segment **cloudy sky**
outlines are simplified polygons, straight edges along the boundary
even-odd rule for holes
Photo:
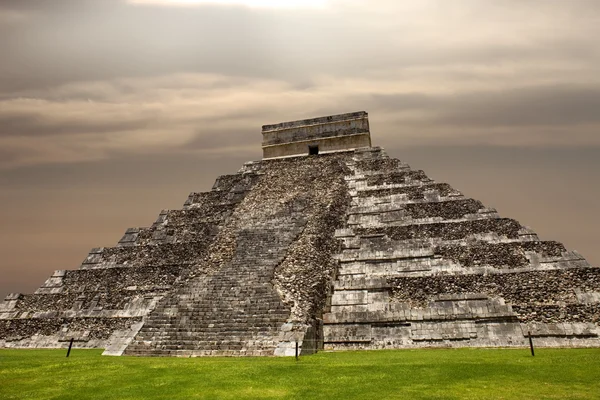
[[[427,172],[433,179],[449,182],[458,189],[535,229],[543,239],[560,241],[584,254],[594,265],[600,265],[600,45],[600,3],[596,0],[369,0],[1,0],[0,15],[0,297],[10,292],[32,292],[55,269],[76,269],[90,248],[114,245],[127,227],[151,225],[161,209],[180,208],[190,191],[209,190],[217,175],[236,172],[244,161],[260,159],[261,124],[361,110],[369,111],[373,143],[385,147],[389,154]]]

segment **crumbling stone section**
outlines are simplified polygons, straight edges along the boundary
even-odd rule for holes
[[[197,235],[207,234],[207,227],[213,227],[227,220],[233,211],[233,207],[217,204],[211,209],[210,213],[203,212],[199,207],[180,210],[167,210],[163,218],[162,218],[154,224],[162,227],[174,230],[168,234],[176,237],[175,241],[183,242],[188,241],[184,239],[186,233],[193,232]]]
[[[224,175],[218,177],[210,193],[218,193],[225,194],[226,199],[229,195],[230,199],[234,198],[236,194],[246,193],[258,180],[259,178],[258,174],[248,173]]]
[[[67,330],[80,342],[84,342],[89,340],[108,339],[114,330],[125,329],[137,321],[141,320],[141,318],[25,318],[23,319],[0,320],[0,337],[9,342],[31,339],[34,335],[45,336],[55,336],[61,342],[68,342],[72,336],[68,334],[61,335],[62,332]],[[79,335],[74,335],[75,331]]]
[[[532,252],[540,254],[543,257],[560,257],[566,250],[563,245],[557,242],[541,242],[537,241],[525,242],[499,243],[490,243],[478,241],[467,245],[453,245],[437,246],[434,250],[435,254],[459,263],[467,268],[476,266],[487,265],[498,268],[518,268],[528,266],[530,261],[526,256],[526,252]]]
[[[70,310],[73,306],[79,295],[75,293],[69,294],[45,294],[41,295],[31,294],[22,295],[11,310],[21,312],[53,312]]]
[[[474,214],[484,208],[483,204],[481,202],[471,199],[466,199],[464,200],[458,200],[437,202],[425,203],[410,203],[405,205],[406,212],[414,219],[425,218],[441,218],[445,220],[460,219],[464,218],[467,214]]]
[[[424,200],[427,192],[436,192],[440,197],[456,196],[460,196],[460,193],[454,190],[450,185],[443,183],[439,184],[435,183],[432,184],[426,181],[420,186],[388,187],[366,191],[359,192],[359,197],[378,197],[382,196],[403,194],[407,196],[409,200]],[[373,176],[369,177],[373,179]]]
[[[357,171],[368,174],[372,172],[378,175],[389,173],[400,172],[411,168],[406,164],[397,159],[386,157],[376,157],[360,157],[356,160],[355,165]]]
[[[367,185],[372,186],[379,186],[387,184],[406,184],[412,181],[428,181],[429,179],[423,170],[414,170],[406,169],[408,170],[396,171],[392,172],[388,174],[381,174],[368,176],[366,181]]]
[[[358,228],[354,230],[357,236],[384,235],[390,239],[399,241],[404,240],[439,238],[445,240],[460,240],[476,234],[491,233],[510,239],[517,239],[522,228],[521,224],[516,220],[504,218],[499,218],[495,219],[485,219],[468,221],[422,224],[398,226],[392,226],[368,228]]]
[[[62,293],[77,293],[106,290],[111,291],[150,290],[159,287],[170,287],[181,274],[183,267],[182,265],[169,265],[164,267],[151,266],[143,267],[119,268],[102,269],[71,271],[66,271],[62,281],[63,287]],[[111,282],[110,286],[104,286],[103,282]]]
[[[585,323],[600,324],[600,306],[597,304],[529,304],[527,305],[513,305],[513,309],[523,323],[536,323],[547,324],[566,323],[570,324],[575,323]],[[598,337],[591,331],[589,337]]]
[[[169,211],[165,214],[163,223],[157,223],[153,226],[148,228],[138,228],[128,230],[117,246],[123,247],[140,246],[148,246],[164,244],[170,244],[178,242],[198,242],[205,241],[209,238],[215,236],[218,230],[218,226],[223,219],[216,218],[209,220],[197,216],[197,210],[177,210],[178,212]],[[169,225],[164,224],[168,219]]]
[[[57,311],[62,312],[70,310],[80,312],[87,310],[123,310],[127,308],[133,297],[146,297],[153,298],[155,295],[169,291],[171,287],[182,274],[183,266],[172,266],[163,267],[127,268],[94,269],[90,270],[65,271],[57,291],[53,293],[40,293],[20,296],[13,309],[15,311],[34,313],[41,312]]]
[[[16,304],[12,311],[19,312],[15,315],[37,316],[42,315],[45,317],[57,316],[62,315],[66,316],[79,315],[83,316],[113,314],[123,314],[119,312],[125,310],[129,307],[134,299],[140,298],[153,298],[158,295],[166,293],[170,287],[166,287],[159,290],[102,291],[93,295],[72,293],[62,294],[39,294],[23,295],[21,299]]]
[[[388,282],[391,287],[391,302],[409,303],[414,308],[426,308],[431,301],[441,293],[452,295],[479,293],[485,293],[490,296],[503,299],[512,305],[514,311],[522,322],[560,323],[567,322],[598,322],[600,304],[580,304],[577,294],[581,292],[600,292],[600,268],[573,268],[569,269],[481,275],[477,274],[469,274],[449,276],[403,277],[390,278]]]
[[[226,216],[232,212],[237,203],[229,201],[223,203],[223,195],[218,190],[213,192],[202,192],[200,193],[192,192],[184,204],[184,209],[191,209],[196,210],[203,215],[209,213],[213,215],[219,215]]]
[[[449,276],[423,277],[396,277],[387,279],[392,288],[393,301],[404,302],[413,302],[416,306],[425,307],[429,301],[442,292],[452,295],[474,293],[485,293],[504,298],[514,303],[577,302],[576,290],[580,289],[588,291],[597,289],[600,284],[600,269],[596,268],[574,269],[539,271],[483,275],[475,274],[469,274]]]
[[[319,193],[320,207],[313,213],[309,213],[310,217],[304,229],[297,239],[290,247],[286,257],[277,269],[275,277],[275,286],[283,295],[284,300],[291,308],[291,321],[298,324],[310,324],[312,320],[322,317],[322,313],[327,295],[330,289],[331,281],[337,270],[337,262],[334,258],[334,254],[339,252],[340,244],[334,235],[336,228],[342,228],[345,222],[347,210],[350,203],[350,199],[345,182],[341,179],[331,182],[326,182],[315,175],[313,182],[319,182],[321,188],[316,188]],[[330,166],[335,171],[327,171],[327,175],[338,176],[345,176],[349,171],[344,164],[339,163]],[[315,207],[315,203],[311,201],[308,207]]]
[[[197,265],[203,258],[209,245],[212,241],[214,237],[208,236],[202,238],[205,240],[180,243],[167,243],[160,245],[151,245],[136,247],[116,247],[103,249],[101,256],[104,262],[112,264],[136,267],[157,266],[164,266],[177,264],[182,262],[187,265]]]

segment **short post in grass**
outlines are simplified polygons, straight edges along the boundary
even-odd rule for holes
[[[74,338],[71,338],[68,349],[66,356],[67,358],[71,355],[70,354],[74,340]]]
[[[299,351],[299,345],[297,340],[296,339],[295,346],[295,357],[296,361],[298,361]]]
[[[533,356],[535,356],[534,347],[532,338],[531,333],[531,331],[528,331],[528,335],[530,347],[532,357]]]

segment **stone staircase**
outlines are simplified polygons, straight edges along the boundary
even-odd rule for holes
[[[190,276],[203,276],[205,272],[200,265],[228,219],[259,177],[254,171],[243,170],[238,173],[219,177],[211,191],[191,194],[181,210],[163,210],[151,227],[128,229],[115,247],[93,248],[77,270],[58,270],[33,294],[13,294],[0,304],[0,347],[64,347],[73,337],[76,347],[111,348],[106,354],[120,355],[140,327],[143,320],[166,295],[185,285]]]
[[[301,310],[315,309],[311,304],[325,298],[325,293],[307,296],[308,290],[313,293],[318,282],[331,279],[331,273],[316,267],[296,269],[292,272],[286,272],[291,268],[312,263],[315,255],[311,251],[323,252],[329,240],[333,242],[334,225],[327,227],[323,232],[330,230],[329,237],[322,237],[316,244],[322,247],[311,247],[315,244],[306,238],[321,231],[324,222],[319,215],[327,212],[333,201],[342,201],[346,189],[341,176],[321,174],[324,168],[341,168],[348,155],[338,155],[305,160],[279,160],[246,166],[265,175],[254,187],[252,194],[246,197],[228,219],[228,223],[213,244],[211,255],[217,260],[211,272],[193,279],[163,299],[146,318],[144,325],[123,354],[141,356],[266,356],[289,354],[293,339],[301,342],[316,316],[303,314],[301,318],[291,314],[291,307]],[[290,287],[282,283],[281,277],[300,280],[297,284]],[[319,261],[324,264],[334,261],[328,253],[322,253]],[[305,346],[316,346],[313,340]]]
[[[236,235],[236,249],[233,259],[213,274],[195,279],[176,293],[165,298],[148,317],[144,325],[132,343],[125,351],[125,355],[154,356],[256,356],[273,355],[279,341],[280,328],[288,319],[290,312],[271,283],[275,269],[283,259],[290,244],[303,229],[304,219],[291,215],[278,215],[270,221],[246,221]]]

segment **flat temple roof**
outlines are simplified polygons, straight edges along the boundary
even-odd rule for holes
[[[305,126],[324,124],[334,122],[357,119],[368,117],[367,112],[363,111],[335,115],[301,120],[285,122],[275,124],[263,125],[262,128],[263,133]]]

